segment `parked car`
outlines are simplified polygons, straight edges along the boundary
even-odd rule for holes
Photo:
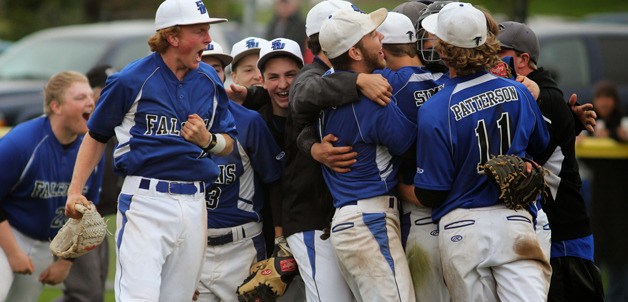
[[[22,38],[0,55],[0,126],[12,126],[43,114],[43,85],[53,74],[65,70],[74,70],[85,73],[92,67],[101,64],[108,64],[120,69],[129,63],[150,53],[147,40],[154,32],[154,20],[135,20],[65,26],[42,30]],[[231,45],[226,43],[226,39],[218,24],[211,27],[210,35],[223,46],[228,53]]]
[[[611,80],[617,85],[624,110],[628,111],[628,62],[626,58],[628,47],[628,24],[576,23],[555,22],[551,23],[532,23],[530,25],[537,35],[540,43],[540,50],[539,65],[552,72],[555,76],[560,87],[565,94],[566,99],[573,93],[577,93],[579,102],[592,102],[594,86],[599,80]]]

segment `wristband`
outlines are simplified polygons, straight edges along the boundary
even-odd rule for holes
[[[209,153],[215,154],[220,154],[226,147],[226,140],[223,135],[213,135],[214,140],[212,141],[215,142],[212,147],[208,149]]]
[[[212,133],[210,137],[210,140],[207,146],[202,149],[207,153],[209,153],[211,149],[212,149],[215,147],[217,143],[217,139],[216,135]]]

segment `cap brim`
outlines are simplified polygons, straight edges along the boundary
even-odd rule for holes
[[[209,22],[208,23],[210,24],[214,24],[228,22],[228,19],[224,18],[209,18]]]
[[[437,14],[433,14],[428,16],[421,22],[421,26],[428,32],[430,33],[438,36],[436,30],[437,32],[438,12]]]
[[[370,13],[369,16],[372,22],[374,23],[375,27],[367,31],[370,32],[377,29],[384,22],[388,15],[388,10],[385,8],[380,8]]]
[[[202,57],[209,57],[207,56],[215,57],[223,63],[225,67],[230,64],[233,60],[233,57],[229,56],[231,55],[223,54],[210,53],[206,54],[202,54]]]
[[[252,54],[259,53],[261,49],[259,48],[250,48],[238,54],[233,57],[232,62],[234,64],[236,63],[246,56],[250,54]]]
[[[278,56],[288,56],[294,58],[299,64],[300,69],[304,64],[303,59],[297,56],[291,52],[290,51],[286,51],[278,50],[279,51],[274,51],[270,53],[259,59],[257,65],[261,71],[262,67],[268,60]]]

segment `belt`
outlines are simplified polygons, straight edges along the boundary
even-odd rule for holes
[[[396,204],[397,204],[397,200],[393,197],[389,197],[388,202],[388,206],[389,208],[394,209]],[[344,206],[353,206],[358,205],[358,201],[357,200],[355,201],[351,201],[347,202]],[[364,199],[366,200],[359,200],[362,202],[369,202],[369,199]]]
[[[215,233],[228,232],[221,235],[217,235],[209,234],[207,242],[208,246],[216,246],[223,245],[240,240],[246,238],[254,237],[261,233],[262,229],[262,222],[250,222],[236,227],[220,229],[210,229],[207,231],[211,233]]]
[[[193,195],[199,192],[199,189],[195,183],[172,182],[159,180],[155,187],[156,191],[163,193],[176,194],[189,195]],[[150,189],[150,185],[151,179],[142,178],[139,185],[139,188],[147,190]],[[204,191],[204,185],[201,184],[199,187],[202,194]]]

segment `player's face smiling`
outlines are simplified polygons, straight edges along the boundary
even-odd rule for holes
[[[195,24],[193,25],[186,25],[180,26],[181,30],[177,38],[179,54],[178,60],[182,66],[188,69],[194,69],[198,68],[202,52],[206,49],[208,44],[212,41],[209,32],[209,24]]]
[[[238,61],[236,70],[232,74],[232,78],[234,82],[240,85],[248,87],[255,85],[262,85],[262,76],[260,71],[257,66],[257,62],[259,58],[259,53],[254,53],[246,56],[242,58]]]
[[[265,63],[264,78],[264,87],[268,92],[271,98],[273,107],[273,113],[277,115],[284,116],[284,115],[278,113],[284,113],[287,115],[290,87],[299,70],[298,64],[293,59],[286,57],[279,57],[270,59]]]
[[[94,109],[95,105],[92,90],[88,83],[79,82],[75,82],[64,91],[62,98],[64,100],[59,103],[58,111],[56,109],[54,114],[58,114],[61,118],[63,126],[63,130],[66,135],[74,136],[88,132],[87,121]]]
[[[382,69],[386,67],[386,63],[384,54],[382,48],[382,43],[383,35],[377,31],[373,31],[362,38],[361,42],[361,47],[359,47],[363,54],[365,63],[371,71],[375,69]]]

